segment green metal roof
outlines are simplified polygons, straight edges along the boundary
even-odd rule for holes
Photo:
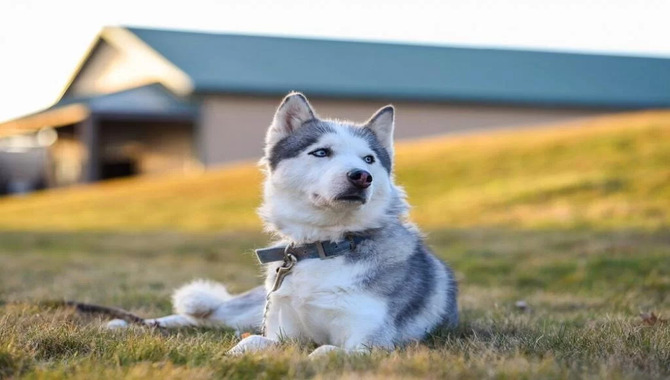
[[[400,99],[413,100],[454,101],[624,108],[670,107],[670,59],[513,50],[446,47],[398,44],[202,33],[134,28],[126,28],[187,74],[193,82],[196,92],[212,92],[262,94],[283,94],[294,89],[315,96]]]

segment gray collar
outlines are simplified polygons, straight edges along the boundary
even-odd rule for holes
[[[263,264],[280,261],[286,261],[288,254],[293,255],[297,261],[308,259],[317,259],[315,258],[326,259],[339,256],[352,251],[359,244],[369,237],[350,235],[344,240],[336,242],[324,241],[294,246],[294,245],[265,248],[255,250],[258,260]]]

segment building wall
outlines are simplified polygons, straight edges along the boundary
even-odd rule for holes
[[[475,130],[533,125],[560,122],[602,114],[603,110],[581,109],[524,107],[407,102],[392,102],[396,107],[396,139],[404,139]],[[212,95],[203,99],[199,141],[202,162],[209,166],[231,161],[249,159],[261,158],[265,132],[280,101],[281,97],[259,97],[224,95]],[[366,120],[378,109],[388,103],[383,101],[347,100],[313,98],[310,102],[321,117],[338,118],[362,122]]]

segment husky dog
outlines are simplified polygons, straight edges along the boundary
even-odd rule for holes
[[[197,281],[177,290],[173,296],[175,315],[144,321],[148,324],[169,327],[189,325],[227,325],[238,329],[260,327],[264,333],[243,338],[229,353],[240,354],[271,347],[284,338],[315,342],[321,346],[310,355],[316,356],[337,349],[353,353],[375,347],[387,349],[420,339],[440,325],[453,326],[458,323],[457,286],[451,269],[429,251],[416,227],[405,220],[408,208],[404,191],[393,183],[393,149],[394,107],[384,106],[363,125],[319,118],[303,94],[291,93],[282,101],[267,132],[263,162],[266,168],[263,204],[258,211],[269,231],[281,237],[275,246],[256,251],[266,270],[265,285],[238,296],[230,296],[222,285],[204,281]]]

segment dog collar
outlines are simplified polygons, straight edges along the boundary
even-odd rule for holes
[[[340,256],[355,249],[356,246],[368,238],[361,236],[349,236],[345,239],[337,242],[324,241],[294,246],[294,245],[264,248],[255,250],[258,259],[261,264],[265,264],[280,261],[285,261],[289,254],[293,255],[297,261],[308,259],[326,259]]]

